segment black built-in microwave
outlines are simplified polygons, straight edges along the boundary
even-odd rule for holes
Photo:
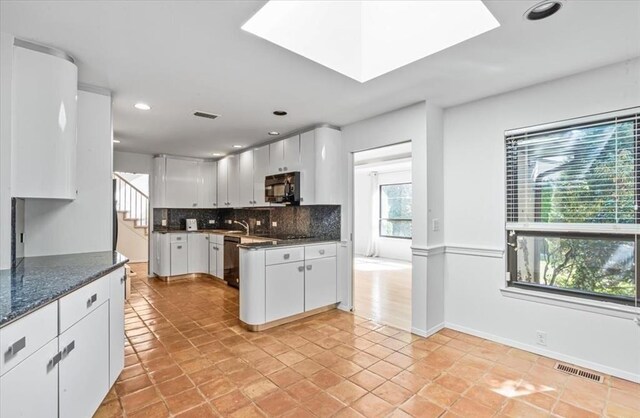
[[[300,205],[300,172],[288,172],[290,173],[285,173],[266,176],[265,181],[265,201],[271,203],[276,203],[292,205]]]

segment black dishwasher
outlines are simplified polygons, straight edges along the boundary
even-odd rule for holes
[[[240,237],[226,235],[224,238],[224,279],[228,285],[239,289],[240,272],[239,269],[239,250],[238,245],[242,242]]]

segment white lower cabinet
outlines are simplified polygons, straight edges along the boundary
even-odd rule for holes
[[[56,415],[58,408],[58,369],[56,365],[50,366],[50,362],[58,352],[58,338],[55,338],[0,378],[0,417],[43,418],[49,418]],[[92,412],[86,416],[91,416]]]
[[[59,345],[62,356],[59,365],[59,416],[67,418],[79,418],[92,416],[108,392],[109,387],[109,313],[108,304],[105,303],[99,307],[59,336]]]
[[[337,264],[336,257],[328,257],[311,260],[306,262],[305,271],[305,285],[304,289],[305,297],[305,312],[335,303],[337,300]]]
[[[190,233],[188,236],[188,273],[207,273],[209,269],[208,261],[209,259],[209,234],[205,233]]]
[[[125,286],[126,284],[124,272],[116,271],[109,275],[110,288],[109,307],[109,387],[114,384],[124,367],[124,348],[125,342],[124,319]]]
[[[124,269],[120,268],[100,278],[0,329],[0,340],[2,344],[2,357],[13,359],[5,362],[0,378],[0,417],[48,418],[52,417],[75,418],[92,417],[124,367]],[[53,337],[46,340],[42,338],[53,326],[54,330]],[[19,363],[12,363],[22,355]]]
[[[265,284],[266,300],[266,321],[268,322],[294,315],[304,311],[304,262],[293,262],[291,263],[279,264],[266,266]]]
[[[209,274],[222,279],[224,274],[224,236],[213,234],[209,234]]]
[[[188,273],[188,246],[187,242],[172,242],[170,245],[170,266],[171,276],[182,275]]]

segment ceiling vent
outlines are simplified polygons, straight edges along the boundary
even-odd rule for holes
[[[587,371],[564,363],[556,363],[554,368],[559,371],[569,374],[577,376],[600,383],[603,383],[604,379],[602,375]]]
[[[197,111],[194,114],[194,116],[211,119],[215,119],[221,116],[219,115],[205,112]]]

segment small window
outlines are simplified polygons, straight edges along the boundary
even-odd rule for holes
[[[382,237],[411,239],[412,235],[412,183],[403,183],[401,184],[386,184],[380,186],[380,211],[379,234]]]
[[[633,304],[639,300],[637,262],[638,258],[640,174],[640,147],[638,113],[623,113],[614,117],[599,119],[584,119],[562,126],[556,124],[519,130],[506,134],[506,192],[508,267],[510,285],[597,299]]]

